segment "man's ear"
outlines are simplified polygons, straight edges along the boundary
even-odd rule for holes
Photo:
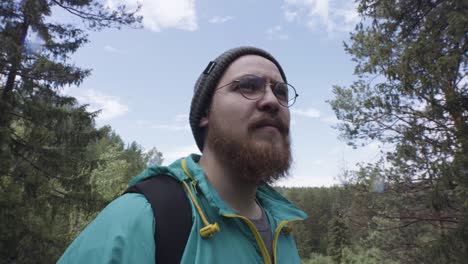
[[[199,125],[199,127],[203,128],[201,127],[207,127],[208,123],[208,117],[204,116],[206,117],[202,117],[200,120]]]

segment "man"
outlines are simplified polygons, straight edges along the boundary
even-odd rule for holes
[[[288,224],[306,218],[305,213],[295,207],[267,184],[287,175],[291,162],[289,123],[290,119],[289,107],[294,103],[297,96],[295,89],[286,83],[286,77],[279,63],[266,51],[251,47],[241,47],[226,51],[209,64],[196,83],[190,111],[190,124],[197,144],[203,155],[192,155],[176,161],[167,167],[155,166],[148,169],[131,181],[130,186],[149,178],[168,175],[178,180],[183,185],[193,212],[192,225],[180,263],[301,263]],[[153,235],[159,222],[154,221],[152,209],[144,195],[128,192],[108,205],[70,246],[58,262],[63,263],[153,263],[159,251]]]

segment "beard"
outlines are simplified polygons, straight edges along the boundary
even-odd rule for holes
[[[291,151],[289,133],[289,129],[284,125],[285,129],[281,129],[281,139],[274,141],[271,139],[253,139],[250,132],[246,139],[235,138],[230,132],[230,126],[218,120],[213,115],[208,125],[207,137],[205,141],[224,165],[229,166],[230,169],[237,172],[239,177],[247,181],[258,185],[263,182],[272,183],[289,175],[289,170],[292,163]]]

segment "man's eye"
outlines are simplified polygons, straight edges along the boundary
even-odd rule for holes
[[[262,87],[261,80],[257,79],[249,78],[245,78],[239,82],[239,87],[242,91],[247,92],[255,92],[259,90],[261,90]]]
[[[286,84],[282,83],[278,83],[275,87],[275,92],[276,96],[280,97],[284,99],[287,99],[288,97],[288,88]]]
[[[241,86],[242,89],[244,90],[248,90],[252,91],[258,89],[257,85],[253,82],[243,82]]]

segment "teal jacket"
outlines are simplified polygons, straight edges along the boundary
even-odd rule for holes
[[[156,166],[150,167],[132,180],[131,185],[155,175],[166,174],[174,177],[183,183],[192,206],[193,225],[182,259],[182,263],[301,263],[291,231],[290,223],[304,219],[308,216],[302,211],[298,209],[267,184],[259,186],[257,192],[257,199],[264,209],[271,226],[273,237],[273,262],[254,224],[248,219],[235,213],[220,197],[216,191],[206,178],[202,169],[198,164],[200,156],[193,154],[185,159],[177,160],[168,167]],[[118,198],[109,204],[96,218],[72,243],[57,263],[154,263],[155,258],[154,227],[155,223],[151,206],[142,194],[129,193]],[[219,231],[206,238],[202,238],[200,231],[206,232],[219,227]]]

